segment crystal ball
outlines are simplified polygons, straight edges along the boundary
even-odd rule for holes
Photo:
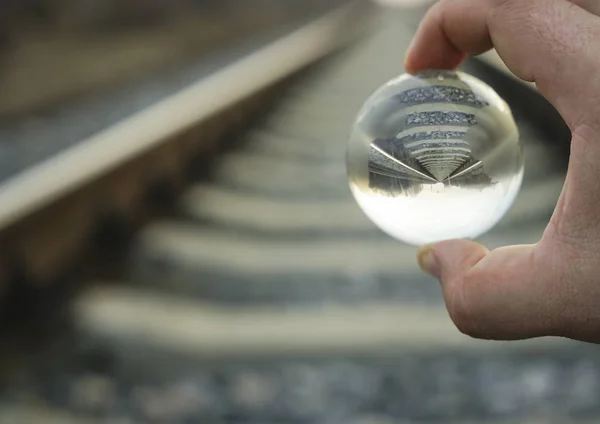
[[[491,229],[506,213],[514,201],[522,183],[524,168],[523,151],[517,126],[507,103],[488,85],[475,77],[459,71],[431,70],[414,75],[404,74],[388,82],[373,93],[363,105],[356,119],[347,149],[347,169],[350,188],[360,208],[381,230],[400,241],[417,246],[444,240],[460,238],[476,238]]]

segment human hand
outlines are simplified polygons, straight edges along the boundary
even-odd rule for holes
[[[514,75],[536,84],[540,93],[550,101],[562,116],[572,132],[570,163],[564,187],[553,215],[540,241],[532,245],[510,246],[490,251],[473,241],[461,240],[447,241],[424,247],[418,254],[421,267],[441,281],[445,300],[450,316],[460,331],[473,337],[487,339],[512,340],[544,336],[559,336],[600,343],[600,76],[600,2],[595,0],[443,0],[431,8],[421,23],[405,61],[406,70],[413,73],[428,68],[455,68],[470,54],[480,54],[494,47]]]

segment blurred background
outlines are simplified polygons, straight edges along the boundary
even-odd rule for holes
[[[308,423],[600,423],[600,360],[597,347],[554,338],[504,344],[473,340],[457,332],[446,313],[438,284],[417,269],[414,249],[384,235],[359,211],[347,187],[344,150],[357,110],[372,91],[401,72],[404,53],[431,0],[1,0],[0,5],[0,423]],[[517,120],[525,150],[526,169],[522,192],[505,218],[480,240],[490,247],[537,241],[547,223],[564,182],[570,133],[554,109],[530,86],[514,79],[493,52],[467,61],[461,69],[486,81],[508,101]]]

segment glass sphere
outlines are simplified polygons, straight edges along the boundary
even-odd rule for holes
[[[475,238],[492,228],[504,215],[512,204],[520,188],[524,172],[523,151],[517,127],[508,104],[490,87],[480,80],[463,72],[432,70],[415,75],[404,74],[388,82],[369,97],[358,114],[348,146],[347,155],[347,167],[350,188],[357,202],[367,216],[382,230],[395,238],[412,245],[419,245],[456,238]]]

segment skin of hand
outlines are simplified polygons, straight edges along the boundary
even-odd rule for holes
[[[565,120],[572,133],[569,168],[557,206],[541,238],[536,244],[503,247],[490,251],[478,243],[467,240],[450,240],[426,246],[419,251],[418,260],[422,269],[440,280],[449,315],[460,331],[474,338],[502,340],[515,340],[546,336],[555,336],[600,343],[600,76],[600,0],[442,0],[431,8],[423,19],[405,58],[405,69],[411,73],[430,68],[454,69],[470,54],[480,54],[493,47],[514,74],[524,80],[535,83],[539,92],[552,103]]]

